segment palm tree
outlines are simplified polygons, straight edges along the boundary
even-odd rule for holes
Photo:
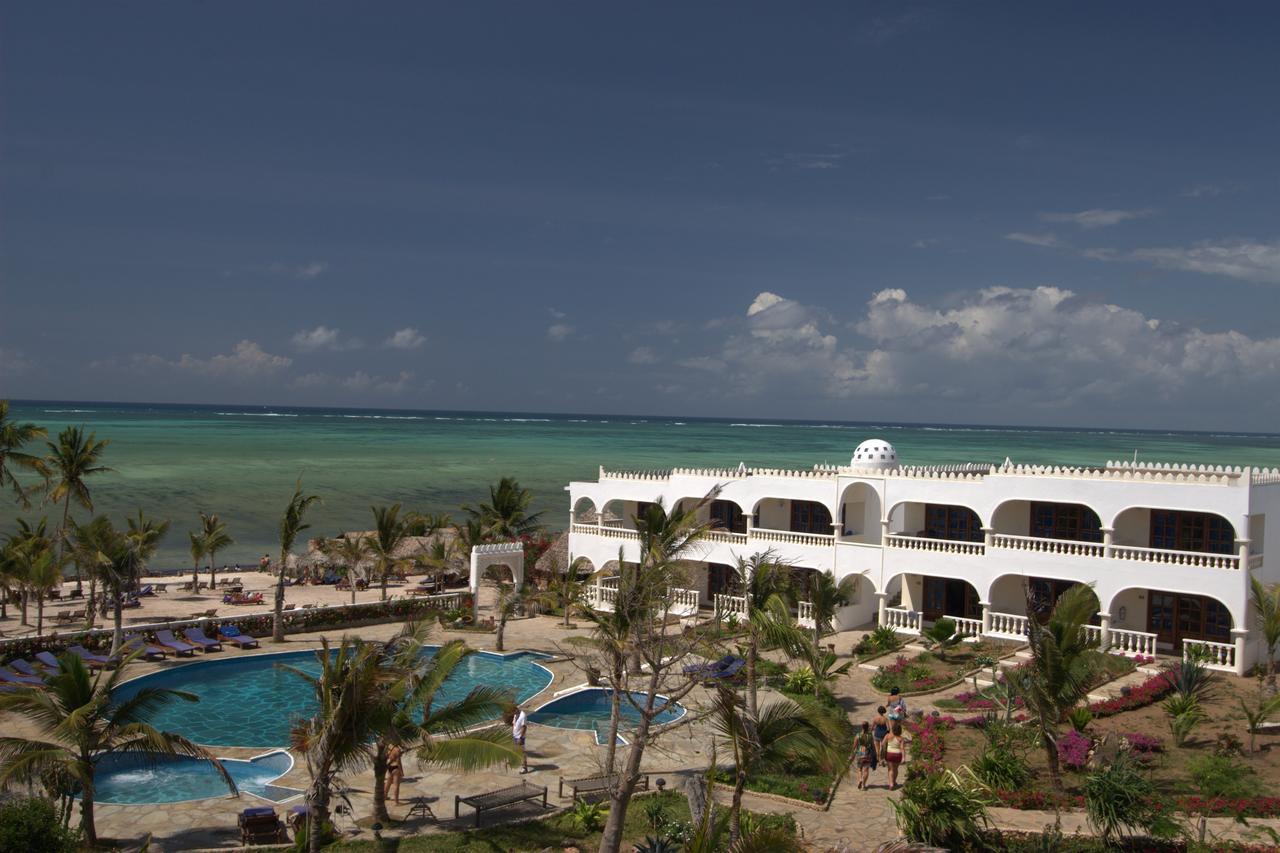
[[[318,495],[303,495],[300,477],[295,486],[294,492],[280,522],[279,537],[281,548],[279,572],[275,594],[273,614],[273,642],[284,642],[283,606],[285,594],[285,576],[288,557],[298,535],[311,527],[303,522],[306,511],[313,505],[321,501]]]
[[[489,500],[474,507],[465,505],[462,510],[482,526],[489,537],[502,540],[516,540],[525,535],[537,532],[543,527],[540,522],[541,512],[529,514],[528,510],[533,500],[533,495],[529,490],[522,488],[514,478],[502,477],[498,484],[490,486]]]
[[[476,546],[487,543],[489,537],[483,524],[476,518],[471,518],[455,525],[453,543],[454,550],[459,559],[464,563],[469,562],[473,550]],[[479,591],[478,587],[472,591],[472,613],[473,621],[478,621],[479,603]]]
[[[18,530],[7,538],[4,552],[7,565],[6,574],[16,582],[21,590],[21,624],[28,625],[28,604],[29,596],[33,589],[31,583],[32,561],[42,553],[52,549],[52,542],[47,533],[47,519],[42,517],[39,522],[32,524],[23,519],[18,519]],[[44,592],[61,582],[61,572],[49,587],[44,588]]]
[[[322,552],[342,570],[350,584],[351,604],[355,605],[357,596],[356,581],[361,575],[359,565],[367,555],[367,545],[364,537],[343,535],[334,539],[323,540],[320,547]]]
[[[44,474],[43,461],[38,457],[23,452],[22,448],[28,444],[47,435],[44,428],[32,423],[18,423],[9,418],[10,404],[8,400],[0,400],[0,490],[6,486],[11,488],[19,504],[24,507],[29,507],[28,493],[14,475],[14,468],[20,468]]]
[[[169,530],[169,522],[149,519],[139,510],[136,518],[129,518],[127,531],[117,531],[106,516],[98,516],[86,525],[75,527],[77,553],[94,555],[92,559],[102,580],[103,591],[111,600],[113,607],[113,631],[112,654],[123,645],[123,601],[126,594],[135,589],[148,561],[154,554],[160,541]]]
[[[381,600],[385,601],[387,597],[387,582],[389,573],[403,561],[395,554],[408,536],[408,528],[405,522],[400,516],[400,503],[389,506],[376,506],[371,508],[374,516],[375,528],[372,536],[367,537],[365,544],[368,555],[373,561],[375,572],[380,576],[381,592]]]
[[[1085,653],[1098,645],[1098,640],[1089,638],[1084,628],[1098,608],[1097,597],[1089,586],[1078,584],[1069,588],[1059,597],[1047,622],[1043,627],[1035,617],[1035,607],[1029,585],[1026,590],[1030,649],[1032,656],[1028,667],[1008,672],[1009,682],[1035,720],[1040,741],[1055,784],[1061,784],[1057,747],[1057,728],[1066,713],[1087,694],[1092,668]]]
[[[816,573],[811,576],[808,595],[812,606],[813,630],[813,643],[816,648],[820,646],[822,637],[831,632],[837,611],[853,601],[858,580],[858,575],[849,575],[837,582],[833,573],[829,570],[822,573]]]
[[[193,561],[192,591],[193,595],[198,594],[199,582],[198,574],[201,561],[205,555],[207,550],[205,538],[203,532],[188,531],[189,551]]]
[[[551,576],[547,587],[538,594],[539,602],[548,606],[562,608],[563,612],[563,626],[568,629],[571,625],[571,618],[574,610],[579,604],[588,585],[589,577],[579,574],[576,565],[565,571],[560,571],[560,560],[552,557]]]
[[[1250,577],[1251,595],[1251,605],[1258,619],[1259,625],[1267,647],[1268,669],[1268,681],[1274,686],[1276,675],[1276,665],[1275,656],[1277,645],[1280,645],[1280,584],[1266,585],[1255,575]]]
[[[33,736],[0,736],[0,784],[34,781],[49,772],[67,776],[80,787],[82,827],[87,847],[96,847],[98,840],[94,818],[95,772],[105,754],[129,753],[148,763],[158,756],[188,755],[211,761],[234,794],[235,785],[219,761],[202,748],[179,735],[160,731],[147,722],[149,715],[174,698],[195,703],[199,699],[193,694],[161,688],[143,688],[126,700],[113,700],[112,692],[124,674],[124,667],[91,675],[81,659],[69,653],[59,658],[59,670],[48,679],[47,688],[22,688],[0,695],[0,710],[20,713],[39,733]]]
[[[220,521],[217,513],[206,514],[201,511],[200,516],[204,547],[209,559],[210,582],[209,587],[211,594],[216,588],[216,552],[234,544],[234,540],[227,532],[225,523]],[[198,582],[193,588],[193,593],[198,589]]]
[[[529,597],[527,589],[499,580],[497,584],[498,592],[495,608],[496,612],[496,627],[495,650],[499,652],[504,651],[504,640],[505,628],[510,618],[518,613],[524,606]]]
[[[42,635],[43,625],[43,611],[46,596],[51,589],[60,585],[63,579],[62,570],[55,559],[52,549],[46,548],[25,566],[25,586],[35,595],[37,615],[36,636]]]
[[[95,432],[85,435],[83,427],[68,427],[60,432],[56,443],[45,442],[50,452],[43,463],[48,470],[49,491],[46,499],[55,504],[61,501],[63,505],[62,521],[59,529],[58,562],[63,563],[64,549],[68,534],[69,507],[72,500],[89,512],[94,511],[92,497],[86,481],[96,475],[114,471],[110,468],[102,465],[100,461],[109,443],[107,440],[97,441]],[[77,562],[77,594],[83,589],[79,564]]]
[[[962,642],[967,635],[957,631],[955,620],[944,616],[934,621],[932,625],[920,632],[921,639],[927,648],[936,652],[940,660],[945,661],[946,651]]]
[[[730,846],[739,839],[742,798],[748,778],[761,773],[785,771],[798,760],[821,761],[831,758],[830,724],[823,725],[816,720],[813,714],[791,700],[781,699],[770,704],[756,715],[747,713],[742,702],[730,687],[722,684],[717,686],[717,694],[712,715],[713,726],[722,743],[728,747],[733,757],[735,777],[730,816]]]
[[[753,555],[750,559],[739,558],[735,571],[746,603],[746,614],[741,626],[746,632],[745,650],[746,712],[753,717],[757,714],[757,669],[760,647],[764,645],[781,647],[796,653],[805,643],[804,635],[793,623],[788,602],[790,591],[790,568],[778,562],[772,550]]]

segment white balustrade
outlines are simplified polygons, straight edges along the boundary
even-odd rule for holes
[[[1248,567],[1251,570],[1257,569],[1263,567],[1264,558],[1264,554],[1251,554],[1249,558]]]
[[[616,587],[610,587],[596,584],[588,587],[588,604],[594,610],[610,612],[614,610],[617,601],[618,591]]]
[[[596,529],[597,534],[610,538],[634,540],[639,540],[639,532],[631,529],[616,527],[603,526]]]
[[[1086,641],[1101,645],[1102,639],[1102,630],[1100,626],[1087,624],[1082,627],[1081,631]]]
[[[1151,657],[1156,656],[1156,635],[1152,633],[1134,631],[1125,629],[1111,628],[1109,632],[1110,640],[1109,651],[1130,656],[1135,656],[1139,655]]]
[[[955,629],[957,633],[967,637],[978,638],[982,633],[982,620],[964,617],[948,616],[955,624]]]
[[[1211,669],[1232,672],[1236,672],[1236,648],[1234,644],[1194,639],[1182,639],[1182,651],[1184,660],[1190,657],[1194,654],[1203,658],[1207,667]]]
[[[619,575],[609,575],[598,578],[598,584],[605,587],[616,589],[619,587],[621,579]]]
[[[953,540],[937,539],[896,534],[889,534],[886,538],[886,544],[890,547],[935,552],[974,555],[982,555],[985,551],[984,543]]]
[[[718,530],[712,530],[704,534],[703,541],[718,543],[739,544],[745,544],[747,540],[747,534]]]
[[[1028,636],[1029,632],[1029,625],[1028,618],[1022,615],[1010,614],[992,611],[989,613],[991,626],[990,630],[986,633],[990,636],[1020,640]]]
[[[797,624],[808,629],[812,629],[816,627],[816,623],[813,612],[813,604],[809,601],[800,601],[798,604]]]
[[[723,594],[716,594],[714,598],[715,610],[718,619],[723,619],[732,614],[737,616],[741,619],[745,619],[747,615],[747,599],[742,596],[735,596]]]
[[[904,608],[884,608],[884,625],[893,629],[898,633],[919,635],[921,627],[921,614],[915,611],[911,611]]]
[[[992,547],[1014,550],[1056,554],[1071,556],[1100,557],[1104,556],[1104,546],[1100,543],[1045,538],[1004,534],[994,534],[992,538]]]
[[[825,546],[833,546],[835,539],[834,534],[819,534],[784,531],[760,528],[752,528],[748,534],[750,538],[779,543],[798,545]]]
[[[1218,569],[1239,569],[1239,559],[1238,555],[1182,551],[1130,546],[1112,545],[1110,554],[1114,559]]]
[[[669,603],[668,610],[669,614],[685,617],[693,615],[697,612],[700,598],[697,590],[670,587],[668,591],[668,599]]]

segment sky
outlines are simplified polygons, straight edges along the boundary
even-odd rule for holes
[[[935,422],[1273,430],[1280,409],[1280,182],[1280,8],[1274,4],[1132,3],[716,3],[3,3],[0,7],[0,397]]]

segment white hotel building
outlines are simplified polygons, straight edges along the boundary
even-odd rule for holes
[[[1200,645],[1218,668],[1242,674],[1265,659],[1265,648],[1250,608],[1249,576],[1280,582],[1280,556],[1268,558],[1265,546],[1268,518],[1280,524],[1280,470],[1113,462],[1094,468],[1016,465],[903,466],[887,442],[872,440],[861,443],[848,466],[792,470],[751,468],[638,472],[600,470],[598,482],[571,482],[570,562],[582,570],[608,569],[611,561],[637,559],[636,513],[648,502],[695,502],[718,486],[718,499],[702,510],[716,529],[692,556],[690,589],[673,591],[676,606],[690,614],[699,607],[731,612],[741,606],[732,594],[730,565],[767,549],[794,568],[802,591],[809,571],[857,577],[855,600],[838,615],[839,629],[884,624],[908,634],[944,614],[957,619],[966,633],[1013,639],[1025,636],[1027,623],[1024,583],[1030,583],[1036,603],[1046,611],[1061,590],[1074,583],[1092,584],[1101,606],[1092,628],[1105,648],[1125,654],[1173,654]],[[607,578],[590,591],[594,605],[607,608],[610,590]]]

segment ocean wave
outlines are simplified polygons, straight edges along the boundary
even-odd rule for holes
[[[43,409],[43,413],[91,413],[99,410],[81,409]]]
[[[552,422],[551,419],[545,418],[504,418],[503,422],[520,423],[526,423],[530,422],[541,423],[548,423]]]
[[[225,416],[238,417],[242,416],[253,417],[298,417],[299,415],[295,413],[286,413],[266,412],[262,413],[252,412],[213,412],[218,416]]]

